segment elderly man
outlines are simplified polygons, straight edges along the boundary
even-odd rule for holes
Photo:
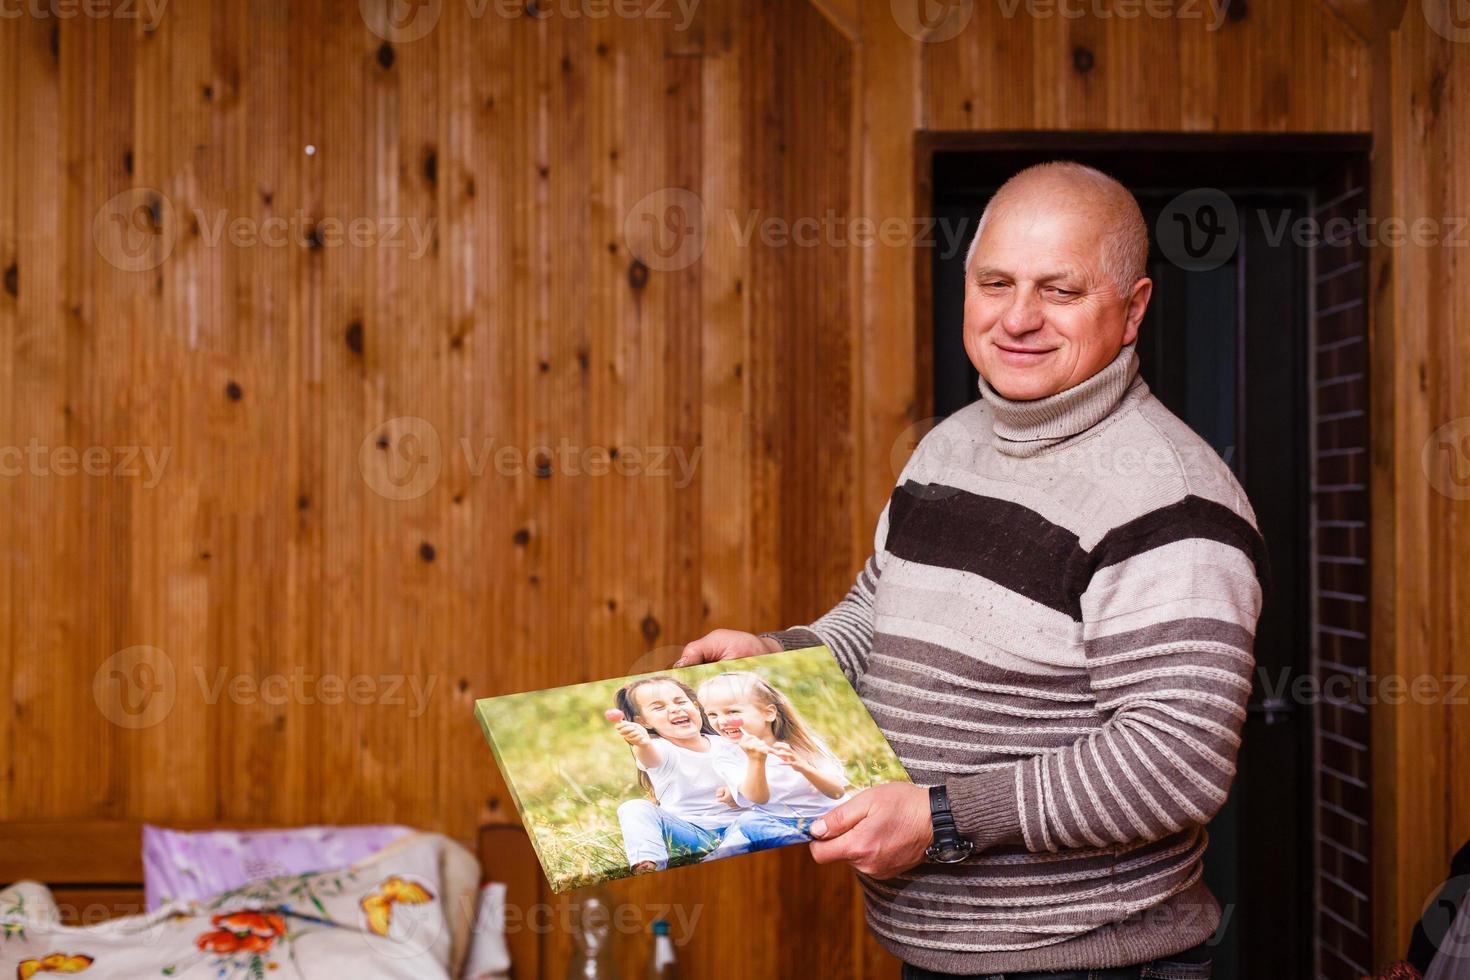
[[[1049,977],[1208,977],[1208,939],[1219,925],[1219,906],[1201,880],[1206,824],[1226,800],[1248,696],[1264,554],[1249,502],[1218,455],[1152,396],[1138,374],[1134,342],[1153,288],[1146,272],[1147,230],[1135,199],[1111,177],[1075,163],[1030,167],[1007,182],[985,210],[967,261],[964,344],[982,379],[982,399],[939,425],[917,448],[878,522],[874,550],[847,596],[816,623],[761,636],[719,629],[686,647],[681,664],[722,660],[820,644],[828,645],[916,782],[869,788],[814,825],[816,861],[849,861],[863,877],[870,928],[915,979],[959,974]]]

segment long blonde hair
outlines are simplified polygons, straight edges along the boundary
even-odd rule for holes
[[[772,732],[776,740],[787,743],[811,766],[825,761],[841,765],[840,761],[825,743],[804,720],[786,695],[774,687],[758,674],[748,671],[726,671],[705,680],[698,688],[702,696],[718,682],[737,685],[738,696],[742,696],[758,707],[774,708],[775,717],[771,724]]]
[[[669,675],[654,675],[633,681],[620,688],[615,695],[616,705],[627,720],[637,722],[641,714],[633,693],[640,688],[655,683],[670,683],[682,690],[698,710],[700,719],[700,733],[718,737],[718,733],[713,729],[695,692],[689,685]],[[641,768],[637,768],[638,782],[645,794],[655,805],[659,802],[648,774]],[[644,727],[652,738],[662,738],[657,732],[645,724]]]

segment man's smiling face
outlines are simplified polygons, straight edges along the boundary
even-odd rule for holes
[[[1113,225],[1105,209],[1092,205],[1081,192],[1060,182],[1043,178],[1016,190],[989,217],[972,256],[966,279],[964,344],[971,361],[994,390],[1007,399],[1034,401],[1076,386],[1101,370],[1135,337],[1151,292],[1151,281],[1142,278],[1121,298],[1105,267],[1104,252]]]

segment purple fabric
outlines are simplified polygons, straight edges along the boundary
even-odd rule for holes
[[[412,830],[406,827],[387,825],[336,827],[307,827],[283,830],[186,832],[145,825],[143,832],[143,849],[145,904],[149,912],[172,900],[203,899],[255,881],[288,874],[301,874],[343,867],[371,855]]]

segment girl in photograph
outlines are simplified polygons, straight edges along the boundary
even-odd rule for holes
[[[715,850],[740,811],[732,805],[733,790],[720,773],[740,771],[745,757],[732,741],[716,735],[690,686],[661,674],[633,681],[617,691],[617,707],[607,713],[617,732],[632,748],[640,783],[649,798],[627,801],[617,808],[629,866],[636,874],[666,867],[671,856],[706,855]]]
[[[721,852],[744,852],[809,840],[808,825],[847,798],[848,782],[843,765],[803,719],[787,697],[754,672],[730,670],[708,679],[700,686],[697,699],[702,704],[713,727],[742,750],[748,762],[742,767],[732,767],[722,760],[727,780],[735,787],[734,804],[744,810],[725,833]]]

